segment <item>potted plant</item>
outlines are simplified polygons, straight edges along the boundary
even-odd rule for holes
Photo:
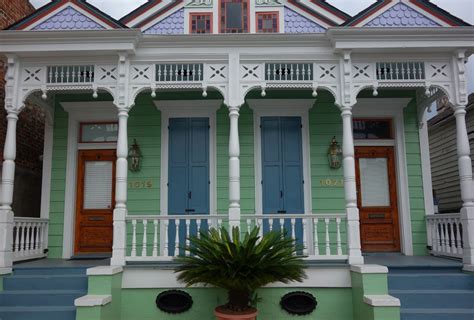
[[[303,257],[296,254],[300,249],[296,246],[295,241],[279,232],[270,232],[260,237],[258,228],[253,229],[242,237],[239,228],[233,228],[231,235],[224,227],[219,230],[211,229],[207,232],[200,231],[200,237],[192,236],[186,249],[190,255],[175,258],[179,265],[175,270],[178,275],[178,280],[189,286],[200,284],[213,286],[227,290],[228,300],[225,305],[218,306],[215,310],[215,314],[218,320],[238,319],[243,320],[255,320],[258,311],[250,305],[252,296],[257,289],[274,282],[280,282],[287,283],[295,281],[301,282],[306,277]]]

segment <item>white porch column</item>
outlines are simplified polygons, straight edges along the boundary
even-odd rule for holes
[[[352,106],[343,106],[341,109],[342,113],[341,113],[343,124],[343,160],[344,182],[347,222],[347,233],[349,264],[363,264],[363,258],[361,253],[360,232],[359,211],[357,207],[356,173],[355,170],[355,156],[353,135],[352,126]]]
[[[464,246],[463,251],[463,258],[464,268],[469,271],[474,271],[474,185],[471,159],[470,154],[470,147],[466,124],[466,106],[456,106],[455,109],[454,115],[456,119],[457,139],[457,148],[459,172],[460,179],[461,197],[463,204],[461,211],[461,218],[463,226],[463,242]]]
[[[117,150],[115,196],[115,203],[113,229],[113,250],[112,254],[111,265],[120,266],[125,265],[126,243],[126,223],[125,218],[127,215],[127,192],[128,158],[128,135],[127,131],[128,121],[128,109],[119,109],[118,118],[118,133]]]
[[[2,178],[0,198],[0,274],[7,273],[11,271],[13,261],[12,257],[13,225],[14,214],[11,208],[13,198],[15,169],[16,147],[16,132],[18,117],[18,112],[13,110],[8,110],[7,121],[8,119],[6,138],[4,148],[4,158],[2,170]]]
[[[240,206],[240,148],[238,122],[240,106],[229,106],[230,129],[229,142],[229,224],[230,228],[236,227],[240,226],[241,209]]]

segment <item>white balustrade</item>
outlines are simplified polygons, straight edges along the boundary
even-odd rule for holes
[[[460,213],[451,213],[449,214],[436,214],[427,216],[428,234],[430,238],[428,242],[431,244],[431,252],[433,255],[454,257],[457,258],[462,258],[463,252],[462,233],[463,231],[461,217]]]
[[[313,63],[265,63],[265,81],[280,81],[284,82],[293,81],[312,81],[314,77],[313,74]]]
[[[423,62],[377,62],[376,65],[376,70],[377,80],[386,81],[409,80],[425,80],[425,67]]]
[[[155,68],[156,68],[156,82],[198,82],[203,80],[204,71],[203,64],[178,63],[174,64],[157,64]]]
[[[46,255],[45,251],[46,247],[48,232],[48,219],[33,218],[25,217],[14,217],[13,234],[13,244],[12,248],[13,254],[13,262],[45,257]]]
[[[186,215],[158,216],[154,215],[142,216],[130,215],[126,217],[127,231],[129,238],[126,254],[126,261],[167,261],[179,255],[190,254],[183,248],[189,245],[189,236],[199,236],[198,230],[205,231],[211,228],[219,228],[223,226],[224,220],[228,228],[228,219],[226,215]],[[309,260],[328,260],[339,261],[348,259],[345,232],[346,218],[345,214],[282,214],[266,215],[242,215],[241,230],[249,232],[256,226],[260,227],[259,237],[270,231],[283,232],[288,236],[294,238],[299,248],[298,253],[305,256]]]
[[[140,216],[130,215],[126,217],[127,231],[131,236],[130,247],[127,247],[126,257],[126,261],[152,261],[169,260],[183,253],[187,254],[184,247],[189,245],[189,236],[199,236],[198,230],[204,231],[210,228],[221,228],[223,225],[223,221],[228,218],[224,215],[180,215],[158,216],[152,215]]]
[[[47,66],[47,84],[71,84],[90,83],[94,82],[94,76],[95,66],[91,65],[68,65],[64,66]]]
[[[307,260],[346,260],[348,258],[343,241],[343,229],[346,218],[345,214],[277,214],[273,215],[267,214],[256,216],[243,216],[244,221],[243,226],[244,230],[250,230],[256,226],[260,227],[260,236],[270,231],[282,232],[295,239],[297,246],[301,248],[301,254],[305,255]]]

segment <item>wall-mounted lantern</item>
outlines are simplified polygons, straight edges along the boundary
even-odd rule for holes
[[[143,157],[139,146],[136,140],[135,138],[133,144],[129,149],[128,156],[128,160],[129,170],[132,172],[139,172],[141,169],[142,159]]]
[[[342,150],[336,139],[335,135],[332,139],[332,140],[331,144],[328,150],[328,159],[329,165],[331,169],[338,169],[341,167],[342,163],[341,159],[342,151]]]

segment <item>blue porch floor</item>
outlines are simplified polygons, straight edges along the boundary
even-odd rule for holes
[[[387,266],[389,268],[400,268],[423,267],[439,267],[462,268],[462,261],[453,259],[429,256],[405,256],[401,254],[393,253],[388,253],[384,254],[380,253],[381,254],[364,254],[365,264],[375,264]]]

